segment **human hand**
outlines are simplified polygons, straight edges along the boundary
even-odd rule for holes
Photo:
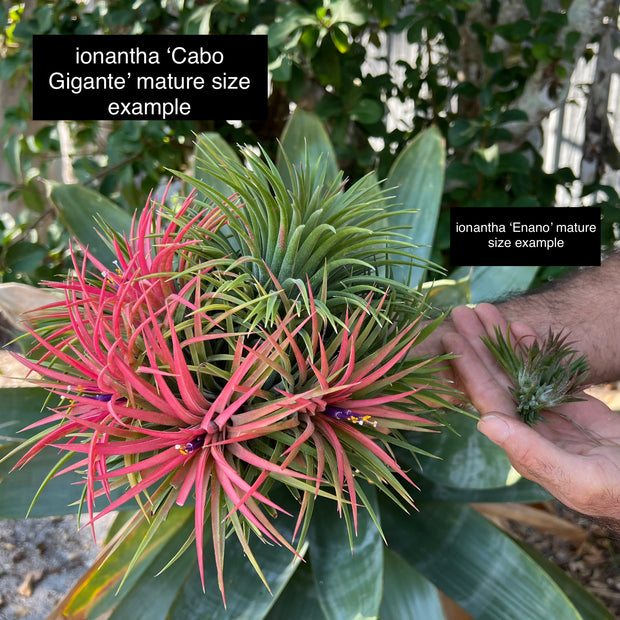
[[[459,356],[451,361],[461,386],[481,415],[478,429],[495,443],[505,450],[512,464],[520,474],[542,485],[567,506],[585,514],[611,519],[620,520],[620,416],[599,400],[584,394],[583,401],[568,403],[544,413],[545,421],[532,428],[521,421],[515,413],[516,407],[508,388],[510,381],[480,338],[484,336],[494,337],[494,326],[498,326],[505,334],[508,324],[497,308],[489,304],[481,304],[474,310],[464,307],[455,308],[451,316],[456,331],[443,335],[442,341],[445,349]],[[514,322],[509,326],[515,341],[522,338],[525,344],[536,336],[534,330],[522,323]]]

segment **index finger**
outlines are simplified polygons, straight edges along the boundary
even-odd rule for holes
[[[498,380],[497,376],[480,357],[472,345],[469,339],[458,333],[448,333],[442,339],[445,348],[457,356],[450,361],[463,386],[466,393],[476,408],[482,415],[493,411],[515,415],[515,406],[511,396],[504,384]]]

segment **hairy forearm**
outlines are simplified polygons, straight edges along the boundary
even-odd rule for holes
[[[592,368],[590,379],[594,384],[620,379],[620,254],[615,254],[604,260],[600,267],[592,267],[579,270],[549,286],[520,297],[498,304],[499,309],[509,322],[522,321],[532,326],[540,336],[545,336],[550,327],[553,331],[567,330],[574,347],[587,356]]]

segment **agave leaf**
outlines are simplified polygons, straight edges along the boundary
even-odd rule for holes
[[[429,260],[438,219],[444,182],[445,148],[439,128],[433,127],[417,135],[413,140],[399,155],[390,169],[386,182],[387,187],[394,187],[395,202],[400,208],[415,209],[414,213],[400,215],[391,220],[392,225],[403,226],[403,231],[411,242],[419,246],[416,252],[417,257],[423,260]],[[401,266],[394,268],[395,278],[415,288],[424,275],[424,269],[420,267],[409,268]]]
[[[80,498],[80,489],[69,482],[79,482],[80,478],[77,474],[67,474],[64,480],[57,478],[47,479],[49,475],[57,466],[60,458],[57,451],[52,449],[45,450],[27,467],[11,471],[16,459],[9,456],[11,452],[16,452],[22,441],[35,432],[31,430],[24,433],[19,432],[25,427],[41,419],[45,405],[55,406],[59,400],[55,397],[51,398],[44,389],[34,388],[0,388],[2,407],[0,415],[0,491],[0,518],[25,518],[32,500],[37,497],[28,516],[37,517],[75,513],[76,509],[71,504]],[[48,481],[44,489],[41,481]]]
[[[428,302],[433,308],[437,308],[443,312],[447,312],[456,306],[470,303],[471,298],[470,287],[471,274],[469,273],[465,276],[458,279],[442,279],[426,282],[422,285],[422,289],[426,294],[426,298]]]
[[[77,620],[96,617],[105,612],[112,612],[111,619],[118,620],[147,617],[151,620],[160,620],[187,617],[229,618],[255,620],[265,617],[298,567],[307,551],[307,545],[302,545],[296,557],[287,549],[264,544],[253,539],[252,551],[271,589],[267,590],[249,562],[243,549],[234,541],[227,546],[223,580],[226,585],[226,609],[223,604],[218,585],[218,579],[213,547],[208,541],[205,545],[205,592],[203,590],[198,568],[196,554],[189,549],[170,564],[179,548],[192,546],[187,544],[193,533],[194,510],[190,508],[175,508],[170,511],[149,542],[145,551],[133,568],[119,592],[114,594],[128,566],[151,526],[143,521],[139,526],[117,533],[117,546],[109,556],[103,552],[90,570],[64,599],[50,618],[54,620],[69,616]],[[294,521],[290,519],[282,528],[290,538]],[[278,490],[278,501],[289,504]]]
[[[552,499],[551,494],[539,485],[524,478],[519,478],[512,484],[499,487],[481,488],[460,488],[443,485],[425,477],[412,475],[413,479],[420,488],[420,501],[439,501],[465,503],[502,503],[509,502],[530,503],[543,502]]]
[[[193,527],[193,510],[189,508],[179,508],[170,512],[167,519],[159,529],[157,535],[151,541],[127,578],[124,587],[117,595],[116,590],[126,573],[127,566],[134,556],[136,549],[149,529],[149,523],[142,519],[135,524],[130,522],[118,532],[116,536],[103,550],[90,568],[59,604],[49,620],[71,617],[75,620],[95,618],[100,614],[115,609],[145,574],[151,586],[156,572],[174,552],[189,535]],[[164,590],[152,587],[149,597],[149,608],[157,609],[157,595]],[[195,564],[195,557],[192,553],[192,560]],[[144,606],[144,597],[140,601]]]
[[[383,557],[383,543],[380,532],[369,513],[364,510],[358,513],[357,535],[352,538],[353,542],[352,546],[344,523],[338,515],[334,503],[318,500],[315,506],[309,533],[312,563],[316,588],[321,606],[325,614],[330,620],[349,619],[357,617],[372,618],[378,617],[382,593]],[[369,501],[376,511],[377,507],[375,490],[367,486]]]
[[[408,439],[415,445],[440,458],[429,459],[422,456],[418,457],[425,477],[448,487],[475,489],[499,487],[518,480],[504,451],[479,432],[476,427],[477,420],[471,417],[452,413],[444,413],[443,420],[452,428],[439,433],[407,434]]]
[[[589,616],[582,615],[562,588],[550,574],[515,542],[468,506],[445,503],[422,503],[419,514],[410,517],[395,509],[387,502],[381,501],[383,522],[390,547],[424,575],[472,616],[478,620],[538,618],[561,618],[565,620],[588,620],[592,617],[611,618],[611,615]],[[580,590],[584,600],[592,597],[575,582],[574,587]]]
[[[303,610],[303,620],[327,620],[321,608],[313,576],[312,560],[307,558],[299,567],[267,615],[265,616],[266,620],[290,620],[300,615],[300,610]]]
[[[450,274],[451,279],[458,280],[471,274],[470,283],[470,303],[490,302],[504,298],[507,294],[526,291],[535,277],[538,267],[526,266],[476,266],[474,267],[459,267]]]
[[[433,620],[446,620],[437,589],[431,583],[400,556],[390,549],[384,549],[384,590],[380,613],[381,620],[423,619]]]
[[[291,172],[288,165],[299,167],[305,160],[305,154],[308,153],[308,161],[313,163],[322,157],[326,162],[326,175],[325,179],[328,184],[335,180],[338,174],[338,169],[334,150],[326,130],[319,118],[313,113],[297,108],[285,126],[281,139],[282,149],[286,155],[286,159],[281,153],[277,161],[277,167],[288,189],[292,188]]]
[[[60,218],[69,232],[99,260],[103,263],[111,267],[115,257],[96,229],[98,222],[103,222],[112,230],[119,234],[130,232],[132,219],[130,214],[98,192],[79,185],[69,185],[50,182],[51,190],[51,198],[58,210]]]

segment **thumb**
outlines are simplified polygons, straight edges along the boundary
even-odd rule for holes
[[[522,475],[544,486],[553,493],[556,488],[561,477],[561,469],[568,455],[554,444],[543,437],[538,432],[516,418],[504,414],[493,412],[482,416],[478,424],[479,431],[505,450],[514,468]]]

